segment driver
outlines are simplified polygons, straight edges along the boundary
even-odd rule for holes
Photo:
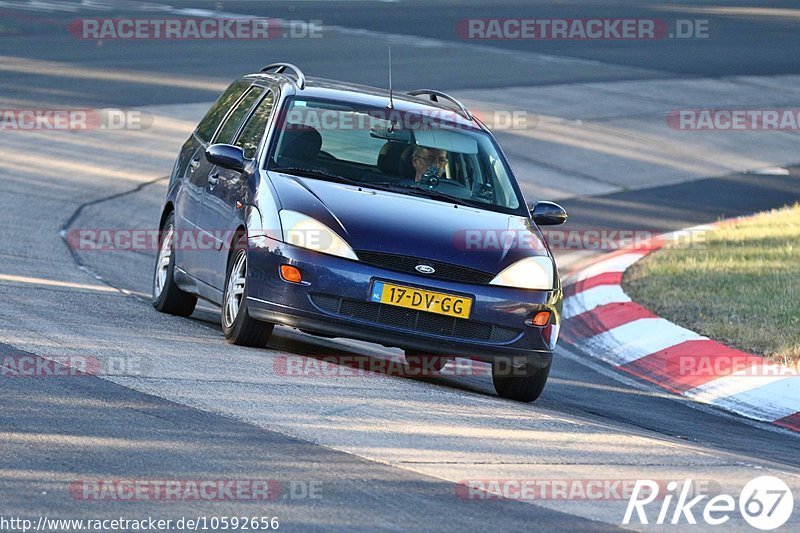
[[[426,179],[433,176],[440,177],[444,173],[447,163],[447,151],[433,148],[428,148],[420,146],[416,146],[412,153],[411,161],[415,171],[415,182],[422,182],[425,174]]]

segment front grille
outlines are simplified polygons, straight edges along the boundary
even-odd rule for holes
[[[356,251],[359,260],[367,264],[381,268],[418,275],[423,275],[429,278],[476,284],[488,284],[496,275],[478,270],[448,263],[389,253],[365,251]],[[432,266],[436,271],[431,274],[421,274],[414,268],[421,264]]]
[[[513,340],[520,334],[520,330],[493,325],[456,317],[452,317],[373,302],[340,298],[328,295],[312,294],[311,298],[314,304],[326,312],[344,317],[413,331],[458,339],[484,341],[494,343],[504,343]]]
[[[340,298],[326,295],[318,294],[313,294],[312,297],[313,303],[323,310],[327,312],[337,314],[339,309]]]

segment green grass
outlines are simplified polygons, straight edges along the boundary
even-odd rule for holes
[[[669,246],[649,255],[626,272],[623,278],[623,289],[637,302],[659,315],[696,332],[741,350],[770,357],[775,360],[788,363],[800,361],[800,203],[790,208],[760,214],[755,218],[726,226],[703,235],[702,241],[691,246]]]

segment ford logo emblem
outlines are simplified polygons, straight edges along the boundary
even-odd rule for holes
[[[421,273],[426,274],[431,274],[435,272],[435,269],[431,266],[423,264],[422,264],[415,266],[415,270],[416,270]]]

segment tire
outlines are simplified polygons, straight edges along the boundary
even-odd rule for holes
[[[548,362],[547,366],[539,369],[528,364],[520,368],[512,368],[505,360],[501,359],[492,363],[492,378],[495,389],[499,396],[508,399],[529,403],[538,399],[544,388],[548,378],[552,362]]]
[[[423,354],[407,350],[404,350],[406,364],[413,369],[427,371],[434,373],[440,372],[451,358],[446,356]]]
[[[240,236],[232,254],[229,259],[225,281],[225,287],[221,312],[221,323],[224,335],[229,342],[236,345],[261,348],[266,346],[269,341],[275,325],[255,320],[249,315],[247,300],[247,261],[246,240],[245,236]]]
[[[175,258],[174,245],[175,218],[174,213],[170,213],[161,229],[160,235],[159,248],[155,263],[152,290],[152,304],[160,312],[186,317],[190,316],[194,310],[197,303],[197,297],[180,289],[174,281]]]

